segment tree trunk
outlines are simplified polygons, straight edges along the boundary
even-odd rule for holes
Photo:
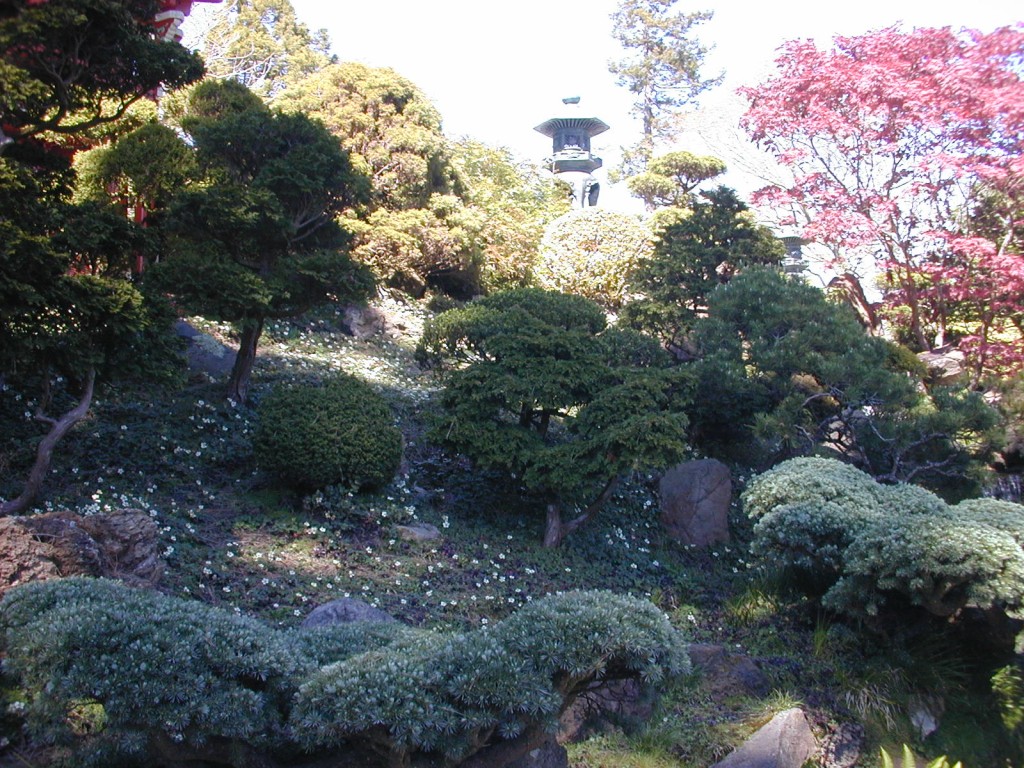
[[[562,521],[560,504],[553,502],[547,505],[546,522],[545,532],[543,542],[543,548],[553,548],[559,546],[566,534],[564,525]]]
[[[875,309],[868,300],[859,279],[851,273],[845,273],[832,279],[828,285],[828,289],[839,292],[844,300],[855,312],[859,320],[870,335],[877,336],[880,331],[880,324]]]
[[[523,757],[532,750],[544,743],[549,736],[540,725],[528,726],[517,738],[505,741],[501,741],[482,749],[469,757],[460,764],[460,768],[502,768],[510,763]]]
[[[256,355],[258,341],[264,324],[263,317],[257,319],[244,322],[241,329],[240,345],[229,381],[226,397],[239,403],[245,403],[247,400],[249,385]]]
[[[562,520],[560,503],[550,502],[547,506],[546,524],[543,547],[548,548],[558,547],[565,538],[588,522],[596,515],[618,487],[621,481],[621,475],[610,478],[596,499],[577,517],[566,523]]]
[[[38,447],[35,461],[21,494],[13,500],[0,503],[0,517],[21,514],[34,502],[50,469],[53,450],[73,426],[83,419],[88,412],[93,397],[96,372],[94,368],[89,368],[83,390],[77,405],[58,419],[53,419],[39,413],[36,418],[51,425],[50,431],[43,437]]]
[[[923,323],[921,315],[920,299],[919,292],[914,282],[914,275],[908,260],[908,264],[901,264],[900,268],[904,270],[906,274],[900,274],[899,278],[901,287],[904,292],[905,300],[911,315],[910,320],[911,330],[922,351],[930,351],[933,346],[924,333]]]

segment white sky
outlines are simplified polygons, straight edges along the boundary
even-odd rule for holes
[[[611,36],[610,16],[618,0],[580,0],[556,4],[548,0],[361,0],[354,2],[291,0],[300,19],[312,28],[327,28],[339,59],[392,68],[415,83],[438,107],[449,137],[468,136],[489,144],[508,147],[519,157],[540,160],[550,152],[550,140],[532,130],[536,125],[563,112],[562,97],[581,95],[580,113],[601,118],[612,127],[593,142],[608,168],[616,162],[619,146],[635,143],[640,129],[629,115],[631,100],[606,67],[623,53]],[[726,110],[736,86],[757,82],[769,69],[776,47],[793,38],[813,38],[824,45],[836,34],[855,34],[901,22],[907,27],[948,26],[987,30],[1024,20],[1024,10],[1016,0],[857,0],[852,2],[719,0],[693,3],[680,0],[679,7],[714,11],[714,18],[699,28],[699,39],[714,49],[706,62],[708,75],[725,70],[726,82],[703,100],[711,112]],[[601,200],[603,207],[627,207],[628,196],[605,185]],[[725,180],[745,194],[757,185],[737,177]],[[706,147],[680,146],[701,153]]]

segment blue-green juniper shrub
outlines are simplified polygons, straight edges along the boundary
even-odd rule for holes
[[[975,610],[1013,619],[1024,606],[1024,506],[994,499],[970,499],[951,506],[926,489],[906,484],[882,485],[858,469],[831,459],[804,458],[787,461],[753,479],[743,496],[744,509],[754,521],[754,551],[816,582],[825,608],[871,622],[887,608],[892,619],[909,622],[912,610],[954,621],[965,611]]]
[[[4,654],[4,670],[25,690],[27,725],[35,738],[65,747],[80,764],[276,766],[317,764],[377,766],[454,764],[500,766],[532,748],[555,727],[558,715],[581,693],[612,680],[633,677],[652,683],[690,669],[680,635],[652,603],[607,592],[569,592],[536,600],[503,621],[465,633],[433,632],[391,623],[281,629],[206,604],[127,587],[112,581],[75,578],[27,584],[9,591],[0,604],[0,646]],[[71,726],[68,714],[90,706],[96,726],[87,732]]]

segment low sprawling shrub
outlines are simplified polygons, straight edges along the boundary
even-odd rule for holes
[[[528,744],[540,739],[577,695],[612,680],[632,677],[654,682],[689,669],[682,641],[663,613],[648,602],[604,592],[570,592],[537,600],[502,622],[472,632],[451,634],[416,629],[396,623],[364,623],[313,628],[276,629],[218,608],[102,580],[68,579],[26,585],[10,591],[0,604],[0,646],[5,652],[5,669],[25,691],[28,728],[39,740],[67,744],[81,763],[159,766],[189,764],[272,767],[304,750],[315,763],[317,755],[340,746],[366,756],[360,765],[384,765],[405,764],[417,753],[442,753],[462,759],[472,755],[497,768],[506,762],[498,755],[512,738]],[[92,729],[74,728],[71,713],[89,709]]]
[[[885,490],[869,476],[851,465],[828,459],[808,457],[789,460],[754,478],[742,496],[744,509],[751,518],[761,518],[780,505],[806,501],[817,502],[835,502],[849,513],[872,515],[885,497]]]
[[[0,646],[5,650],[4,670],[18,677],[31,696],[26,712],[31,731],[43,742],[79,743],[81,757],[103,766],[118,756],[135,756],[142,764],[159,743],[184,749],[200,747],[212,739],[231,741],[257,748],[270,748],[284,739],[284,713],[298,677],[311,665],[292,651],[283,634],[270,631],[260,622],[197,602],[173,599],[157,593],[130,589],[117,582],[84,578],[31,583],[9,592],[0,605]],[[85,736],[76,733],[68,714],[87,705],[101,708],[105,727]]]
[[[824,597],[824,605],[843,612],[858,615],[876,615],[890,597],[897,596],[935,616],[951,617],[967,605],[984,609],[1016,608],[1024,604],[1024,551],[1010,535],[979,521],[951,513],[936,516],[887,517],[860,531],[844,554],[841,578]]]
[[[305,384],[280,387],[264,398],[259,407],[260,424],[255,436],[254,447],[259,464],[298,489],[311,491],[336,485],[358,488],[381,486],[392,478],[401,460],[402,438],[387,404],[369,385],[353,377],[340,377],[316,386]]]
[[[976,499],[949,505],[924,488],[904,484],[882,485],[854,467],[829,459],[795,459],[783,463],[754,479],[743,496],[746,511],[754,520],[754,549],[782,565],[796,570],[818,584],[826,607],[856,617],[877,616],[885,605],[899,609],[914,606],[934,616],[955,617],[966,607],[1012,613],[1024,605],[1024,507],[1004,501]]]
[[[538,726],[551,725],[567,703],[598,680],[639,677],[651,683],[688,669],[688,661],[667,618],[651,604],[605,592],[576,592],[550,597],[531,604],[492,628],[459,635],[423,634],[414,641],[365,654],[320,669],[300,690],[292,720],[303,746],[314,749],[337,746],[344,740],[386,728],[391,750],[407,753],[416,750],[443,751],[452,758],[463,758],[488,741],[488,734],[497,732],[505,739],[515,738]]]

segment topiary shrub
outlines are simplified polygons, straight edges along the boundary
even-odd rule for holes
[[[1024,604],[1024,507],[1004,501],[973,499],[951,506],[926,489],[904,484],[883,486],[863,472],[831,459],[795,459],[784,463],[754,479],[742,498],[747,512],[755,520],[753,549],[778,563],[812,579],[827,608],[858,618],[878,617],[885,606],[900,612],[913,607],[933,616],[956,619],[965,608],[976,608],[1004,618],[1016,613]]]
[[[254,449],[258,463],[299,490],[312,491],[334,485],[343,485],[354,488],[376,487],[387,483],[394,475],[401,460],[402,438],[387,404],[369,385],[353,377],[343,377],[324,382],[321,386],[301,385],[279,387],[261,401],[259,408],[259,426],[254,437]]]
[[[759,519],[754,528],[755,537],[752,548],[755,553],[770,558],[777,558],[777,562],[826,587],[832,583],[841,571],[844,553],[854,539],[858,529],[875,520],[877,516],[871,513],[851,511],[832,501],[803,500],[776,506]]]
[[[872,516],[885,498],[887,491],[867,474],[848,464],[829,459],[809,457],[786,461],[752,479],[742,497],[744,509],[751,518],[761,518],[780,505],[804,501],[837,503],[848,513]]]
[[[965,516],[948,514],[883,519],[859,533],[844,554],[842,576],[822,599],[826,607],[851,615],[876,616],[887,601],[896,596],[936,617],[953,617],[965,606],[1014,610],[1024,604],[1024,552],[1009,534]]]
[[[385,742],[391,755],[443,751],[450,760],[464,759],[500,734],[501,739],[529,741],[555,725],[557,717],[577,695],[598,683],[635,676],[652,683],[690,669],[678,635],[662,612],[649,603],[607,592],[569,592],[534,602],[494,627],[460,635],[421,634],[418,639],[357,656],[319,670],[300,688],[291,722],[303,746],[313,750],[335,748],[352,737],[374,737]],[[479,764],[500,765],[494,757]]]
[[[1007,501],[989,498],[965,499],[950,508],[956,516],[967,517],[1002,531],[1012,536],[1019,545],[1024,545],[1024,505]]]
[[[539,285],[547,289],[587,297],[608,310],[616,310],[625,302],[629,289],[628,280],[642,261],[653,253],[653,236],[649,228],[636,216],[593,208],[572,210],[550,224],[541,242],[540,252],[534,275]]]
[[[273,747],[285,739],[283,717],[297,677],[311,666],[294,652],[282,634],[271,632],[260,622],[197,602],[174,599],[155,592],[129,589],[119,582],[76,578],[32,583],[9,591],[0,604],[0,645],[5,651],[4,670],[18,677],[31,696],[26,712],[30,732],[43,742],[75,745],[81,758],[99,765],[134,756],[145,765],[145,756],[164,749],[185,750],[200,748],[212,740],[235,744],[239,752]],[[105,727],[90,734],[76,733],[68,713],[90,706]]]
[[[370,767],[438,763],[424,753],[444,753],[469,765],[499,768],[538,745],[577,695],[618,679],[638,677],[652,683],[689,670],[682,639],[662,612],[649,602],[603,592],[570,592],[537,600],[507,619],[472,632],[451,634],[374,622],[282,631],[217,608],[103,580],[65,579],[16,587],[0,601],[0,645],[5,651],[5,669],[27,693],[26,722],[35,738],[68,746],[77,764],[157,766],[199,765],[268,768],[325,765]],[[74,729],[71,715],[89,710],[95,729]]]

